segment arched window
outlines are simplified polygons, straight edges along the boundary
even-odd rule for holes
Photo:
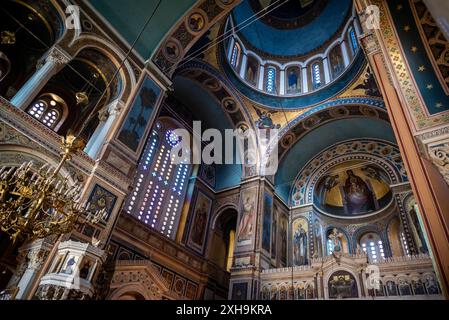
[[[31,104],[27,110],[28,115],[29,114],[51,129],[55,130],[60,123],[62,119],[62,112],[65,104],[62,99],[54,95],[43,95]]]
[[[320,62],[316,62],[312,65],[311,69],[312,79],[312,83],[313,89],[316,89],[320,87],[323,83],[322,74],[322,69],[321,64]]]
[[[188,164],[187,158],[180,164],[175,164],[172,162],[171,153],[172,148],[178,144],[180,139],[174,132],[173,126],[169,123],[164,123],[158,122],[151,134],[148,140],[135,177],[133,192],[129,195],[125,209],[130,214],[152,228],[173,239],[175,236],[187,188],[187,181],[190,175],[191,165]]]
[[[358,49],[358,43],[355,31],[353,27],[351,27],[348,32],[348,36],[352,54],[355,55]]]
[[[301,93],[301,70],[298,66],[288,67],[286,74],[286,75],[287,91],[286,89],[287,94],[294,94]]]
[[[373,233],[368,233],[363,236],[360,240],[360,244],[362,249],[367,255],[371,263],[376,263],[384,259],[385,257],[384,249],[382,240],[380,238],[377,234]]]
[[[275,67],[271,66],[267,68],[266,77],[266,82],[265,89],[266,87],[266,92],[269,93],[275,94],[277,91],[276,86],[277,76],[277,72]]]
[[[230,62],[231,66],[236,70],[237,70],[239,65],[241,53],[241,49],[240,44],[236,41],[233,48]]]

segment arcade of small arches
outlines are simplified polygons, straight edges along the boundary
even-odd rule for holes
[[[348,21],[341,34],[332,41],[327,48],[322,48],[322,52],[312,53],[306,56],[290,58],[278,58],[264,57],[262,53],[257,53],[252,50],[251,46],[247,47],[236,32],[233,20],[230,16],[227,22],[226,34],[232,34],[225,46],[227,60],[235,73],[245,84],[258,91],[271,95],[292,97],[304,95],[323,89],[339,78],[352,63],[359,51],[360,47],[357,39],[361,32],[356,17],[352,16]]]

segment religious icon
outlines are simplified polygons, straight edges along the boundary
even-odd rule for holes
[[[68,261],[62,273],[69,275],[73,274],[74,268],[76,264],[76,260],[75,257],[72,256]]]
[[[82,268],[80,270],[80,278],[85,279],[87,279],[89,275],[90,270],[92,266],[91,262],[88,260],[84,262]]]
[[[329,281],[329,297],[332,299],[336,299],[353,298],[358,297],[357,287],[356,282],[353,276],[348,273],[343,271],[339,271],[332,276]]]
[[[301,91],[300,74],[300,69],[296,67],[289,69],[287,75],[287,80],[288,84],[287,89],[287,93],[291,94],[298,93]]]
[[[272,119],[272,115],[276,113],[276,111],[272,112],[270,112],[262,111],[256,108],[256,112],[259,117],[259,118],[256,122],[256,126],[260,129],[280,129],[281,125],[277,124],[274,124],[273,120]]]
[[[258,62],[253,59],[248,59],[246,72],[245,77],[245,79],[249,82],[254,85],[256,85],[257,76],[258,70]]]
[[[304,229],[302,225],[303,224],[299,224],[297,229],[294,235],[294,259],[296,265],[299,266],[307,264],[307,250],[308,240],[307,233]]]
[[[335,228],[334,228],[332,232],[329,234],[328,238],[331,242],[332,250],[332,254],[338,263],[340,263],[340,259],[342,255],[343,251],[342,239],[344,235]]]
[[[363,179],[358,176],[354,174],[353,170],[349,170],[346,172],[348,177],[343,188],[345,195],[345,200],[346,204],[345,207],[348,213],[355,214],[362,212],[366,212],[370,211],[374,209],[374,204],[373,195],[370,189],[367,184]]]
[[[201,246],[203,244],[203,240],[205,231],[205,226],[207,218],[207,210],[206,203],[202,202],[197,210],[195,214],[195,220],[193,225],[192,240],[192,241]]]
[[[238,241],[240,242],[248,240],[251,240],[253,228],[253,220],[255,212],[254,201],[253,195],[247,194],[244,198],[243,207],[243,211],[241,220],[239,225],[239,229],[237,234],[238,236]]]
[[[198,32],[202,30],[205,24],[204,21],[204,19],[201,14],[197,13],[195,13],[190,16],[188,21],[190,29],[195,32]]]
[[[191,228],[191,233],[190,238],[193,245],[202,249],[205,239],[208,221],[208,217],[211,205],[211,200],[205,195],[199,191],[195,206],[193,222]]]

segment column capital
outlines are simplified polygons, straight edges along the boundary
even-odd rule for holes
[[[110,116],[117,116],[121,113],[125,106],[125,104],[123,101],[119,100],[115,100],[115,101],[109,104],[108,108],[108,112]]]
[[[39,60],[37,65],[37,69],[40,69],[45,63],[50,62],[59,67],[65,66],[67,64],[72,60],[72,57],[66,52],[62,49],[56,46],[53,46],[48,52],[46,56],[45,56],[40,60]]]

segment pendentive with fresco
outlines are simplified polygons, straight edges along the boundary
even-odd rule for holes
[[[87,144],[60,167],[58,179],[69,186],[80,185],[79,200],[92,210],[106,213],[98,222],[82,216],[70,231],[31,241],[13,241],[4,230],[0,231],[0,300],[138,300],[181,299],[192,300],[443,299],[447,297],[448,273],[439,267],[447,264],[447,242],[442,243],[442,226],[433,221],[446,221],[449,159],[447,64],[448,42],[439,24],[442,18],[427,1],[343,0],[260,1],[174,0],[156,7],[156,1],[64,1],[6,0],[0,9],[0,168],[0,201],[6,201],[3,181],[27,162],[33,182],[44,164],[57,168],[62,138],[75,131]],[[224,137],[235,128],[244,135],[261,128],[267,134],[277,133],[279,139],[249,138],[244,142],[257,151],[251,158],[234,145],[230,163],[192,161],[193,152],[182,153],[182,162],[173,162],[172,153],[185,140],[214,159],[226,152]],[[378,6],[381,29],[369,29],[369,4]],[[80,14],[69,28],[67,3],[80,7]],[[157,7],[156,16],[142,33],[140,22]],[[213,148],[207,143],[221,134],[223,148]],[[269,165],[278,164],[275,173],[265,176]],[[201,121],[201,132],[195,131],[194,121]],[[60,184],[46,191],[59,194]]]

